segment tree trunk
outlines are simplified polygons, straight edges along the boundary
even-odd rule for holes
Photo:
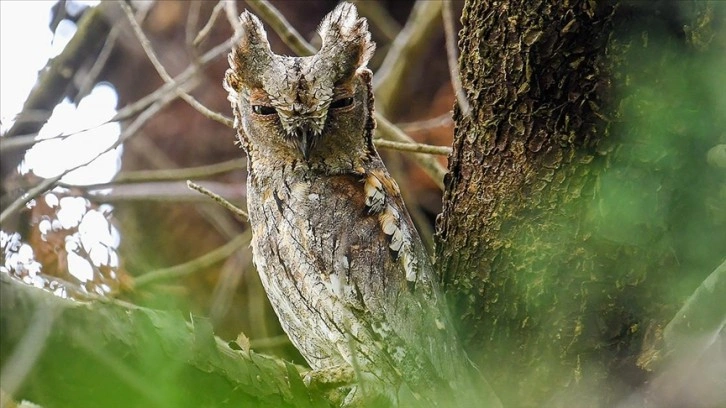
[[[609,2],[509,1],[469,0],[464,8],[460,67],[463,86],[473,109],[468,117],[456,112],[457,125],[444,198],[444,208],[437,225],[437,265],[453,306],[462,323],[464,342],[507,406],[610,406],[642,384],[657,362],[662,330],[686,297],[726,254],[723,219],[718,220],[719,176],[707,167],[705,152],[716,144],[723,121],[716,105],[702,94],[709,85],[698,77],[709,58],[717,58],[723,44],[709,45],[715,6],[699,3],[687,11],[677,3],[617,5]]]

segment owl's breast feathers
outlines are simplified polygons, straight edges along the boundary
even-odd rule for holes
[[[298,172],[288,166],[273,174],[251,174],[248,186],[248,206],[254,230],[252,244],[258,268],[267,291],[284,327],[314,369],[332,365],[338,360],[367,367],[391,365],[387,378],[403,376],[417,383],[415,377],[431,377],[423,381],[435,380],[436,375],[446,376],[454,340],[446,312],[436,289],[431,266],[419,237],[408,215],[396,183],[388,174],[379,158],[375,159],[344,174],[310,176],[310,172]],[[318,337],[320,342],[329,344],[328,353],[319,359],[309,357],[320,352],[321,347],[303,344],[302,332]],[[351,343],[337,335],[340,331],[350,333],[357,344],[351,351]]]

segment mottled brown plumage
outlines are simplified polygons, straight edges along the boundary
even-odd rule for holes
[[[459,348],[427,256],[403,202],[396,182],[391,178],[372,143],[374,125],[371,73],[365,66],[374,49],[365,19],[358,18],[355,7],[344,2],[323,20],[319,31],[323,41],[320,52],[310,57],[287,57],[271,53],[261,21],[247,11],[240,16],[244,34],[230,55],[225,84],[234,111],[239,140],[248,157],[248,209],[253,233],[252,246],[255,263],[266,291],[285,331],[314,370],[310,378],[321,382],[327,372],[340,379],[350,375],[357,382],[343,403],[352,405],[368,397],[366,390],[385,394],[391,402],[410,400],[429,404],[458,395],[465,357]]]

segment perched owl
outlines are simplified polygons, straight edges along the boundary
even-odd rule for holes
[[[374,50],[366,22],[351,4],[342,3],[322,21],[319,30],[323,45],[316,55],[305,57],[280,56],[271,51],[264,28],[258,18],[248,12],[241,14],[242,36],[231,52],[224,82],[234,113],[238,138],[248,157],[247,199],[254,261],[267,294],[285,332],[316,373],[338,373],[341,384],[348,375],[354,384],[342,403],[354,406],[368,392],[384,394],[394,405],[407,398],[420,406],[464,402],[462,388],[472,386],[463,381],[465,358],[459,347],[425,250],[408,214],[395,181],[390,177],[372,142],[374,126],[371,72],[365,67]]]

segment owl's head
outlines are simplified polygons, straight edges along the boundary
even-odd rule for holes
[[[375,48],[365,19],[359,18],[355,7],[347,3],[342,3],[323,19],[318,31],[322,39],[321,49],[314,55],[306,57],[293,57],[278,55],[271,51],[265,30],[257,17],[246,11],[241,16],[242,36],[229,55],[230,69],[226,72],[224,84],[235,112],[236,125],[241,143],[251,157],[257,154],[297,160],[323,160],[335,155],[353,154],[356,150],[368,148],[373,127],[370,71],[365,67]]]

